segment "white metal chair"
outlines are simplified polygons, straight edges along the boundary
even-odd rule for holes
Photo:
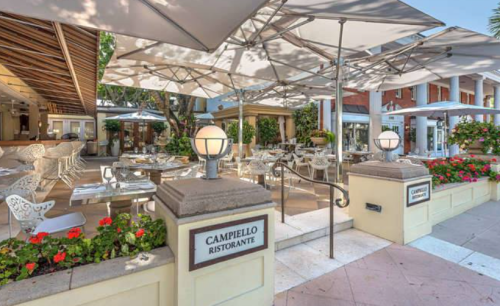
[[[311,169],[309,163],[308,164],[305,160],[304,162],[304,157],[300,157],[295,154],[293,154],[294,163],[295,167],[295,170],[300,173],[300,169],[304,167],[306,167],[308,171],[308,175],[311,176]]]
[[[40,144],[32,144],[17,153],[17,160],[24,164],[28,164],[33,165],[38,159],[42,158],[45,153],[45,149],[44,145]]]
[[[314,175],[317,170],[323,170],[323,180],[329,181],[328,173],[328,169],[330,165],[330,161],[329,163],[327,156],[316,156],[310,161],[311,169],[312,167],[311,179],[314,179]]]
[[[260,160],[252,160],[247,166],[245,170],[244,169],[244,174],[245,174],[249,175],[252,180],[253,183],[255,183],[255,176],[263,176],[264,178],[264,187],[268,188],[267,187],[267,183],[266,176],[270,171],[270,167]]]
[[[76,212],[52,218],[45,217],[45,214],[55,205],[55,201],[50,201],[38,204],[33,203],[25,199],[18,195],[11,195],[7,197],[6,201],[15,218],[17,219],[20,224],[22,230],[27,236],[34,235],[40,232],[45,232],[50,234],[68,230],[75,227],[80,227],[83,229],[86,222],[85,216],[80,212]]]
[[[187,169],[181,169],[176,171],[166,172],[162,173],[162,179],[169,180],[180,180],[185,179],[196,178],[198,173],[201,166],[200,165],[196,165]]]
[[[36,190],[41,180],[41,174],[32,174],[22,177],[16,181],[7,188],[1,191],[0,192],[0,196],[5,200],[8,196],[13,195],[18,195],[24,198],[30,198],[36,204]],[[11,212],[9,207],[8,213],[9,237],[12,237],[12,229]]]

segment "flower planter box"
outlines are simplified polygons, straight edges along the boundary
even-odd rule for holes
[[[328,138],[320,137],[311,137],[311,141],[317,146],[326,146],[328,142],[327,139]]]
[[[22,305],[27,306],[36,306],[63,305],[67,306],[86,305],[97,305],[116,306],[120,305],[163,306],[173,306],[174,272],[174,256],[169,247],[162,247],[147,253],[141,253],[136,258],[123,257],[101,262],[102,263],[80,266],[75,268],[11,283],[0,287],[0,306]]]
[[[434,225],[460,214],[472,208],[491,200],[498,200],[497,198],[500,193],[500,183],[492,182],[487,179],[489,178],[482,178],[477,181],[479,182],[469,183],[460,183],[443,185],[433,190],[431,200],[429,204],[429,210],[430,220],[433,226]]]

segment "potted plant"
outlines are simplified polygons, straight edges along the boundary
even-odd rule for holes
[[[279,125],[276,119],[272,118],[263,118],[258,120],[258,129],[259,143],[262,145],[266,146],[271,143],[275,143],[279,132]]]
[[[111,154],[112,156],[117,157],[119,154],[120,147],[118,134],[121,130],[121,125],[119,121],[117,120],[105,120],[104,125],[104,130],[108,132],[108,138],[109,142],[108,147],[110,148]]]
[[[461,121],[452,131],[452,133],[449,138],[449,144],[454,144],[459,145],[461,149],[466,150],[472,154],[487,154],[491,153],[495,155],[500,155],[500,128],[495,126],[493,123],[485,122],[473,122]]]
[[[246,156],[251,156],[252,154],[249,146],[252,142],[255,135],[255,128],[246,121],[243,121],[243,150]],[[227,132],[227,136],[233,140],[233,154],[238,154],[238,127],[239,125],[237,121],[231,123],[228,127]]]
[[[322,130],[315,130],[311,132],[311,141],[317,146],[325,146],[328,144],[335,142],[335,135],[330,131],[324,129]]]

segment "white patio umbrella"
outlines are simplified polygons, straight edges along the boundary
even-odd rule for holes
[[[362,90],[389,90],[411,86],[450,77],[490,71],[500,69],[500,41],[492,37],[457,27],[452,27],[428,37],[397,49],[388,51],[375,55],[354,60],[348,63],[350,80],[346,82],[345,86]]]
[[[235,32],[212,55],[165,44],[159,44],[149,41],[118,38],[117,49],[118,58],[143,60],[155,63],[173,63],[208,69],[221,69],[236,75],[263,78],[275,82],[280,82],[304,72],[312,77],[317,75],[313,69],[319,66],[330,67],[336,62],[337,69],[342,66],[344,56],[353,56],[370,48],[444,24],[439,21],[397,0],[337,0],[333,1],[315,0],[290,0],[288,1],[272,1],[241,26],[239,31]],[[341,133],[337,133],[337,182],[341,179],[340,173],[342,164],[341,151],[342,138]],[[342,129],[342,103],[337,103],[337,131]],[[340,73],[335,74],[336,88],[342,88]],[[336,101],[343,101],[340,89]]]
[[[386,115],[395,116],[401,115],[430,117],[443,119],[445,123],[444,133],[445,141],[445,153],[447,156],[448,122],[450,116],[466,116],[473,115],[496,114],[500,114],[500,110],[484,107],[472,105],[464,104],[457,102],[443,101],[415,107],[407,108],[386,113]]]
[[[20,1],[0,0],[0,11],[85,27],[141,38],[150,39],[199,50],[211,52],[219,47],[226,38],[269,0],[239,0],[236,6],[233,1],[219,0],[106,0],[25,0]],[[0,18],[8,18],[8,16],[1,16]]]
[[[161,122],[165,122],[168,120],[163,116],[162,116],[142,110],[138,110],[140,111],[132,113],[117,115],[118,116],[108,117],[104,120],[116,120],[126,122],[142,123],[144,127],[146,123]],[[146,138],[145,133],[145,128],[143,128],[143,137],[144,143]]]

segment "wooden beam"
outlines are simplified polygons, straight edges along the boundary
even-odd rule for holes
[[[53,26],[56,32],[56,36],[64,56],[74,84],[75,84],[75,88],[80,99],[85,112],[87,112],[85,101],[82,94],[78,80],[77,76],[76,76],[71,57],[66,41],[63,30],[61,24],[57,22],[53,22]]]

